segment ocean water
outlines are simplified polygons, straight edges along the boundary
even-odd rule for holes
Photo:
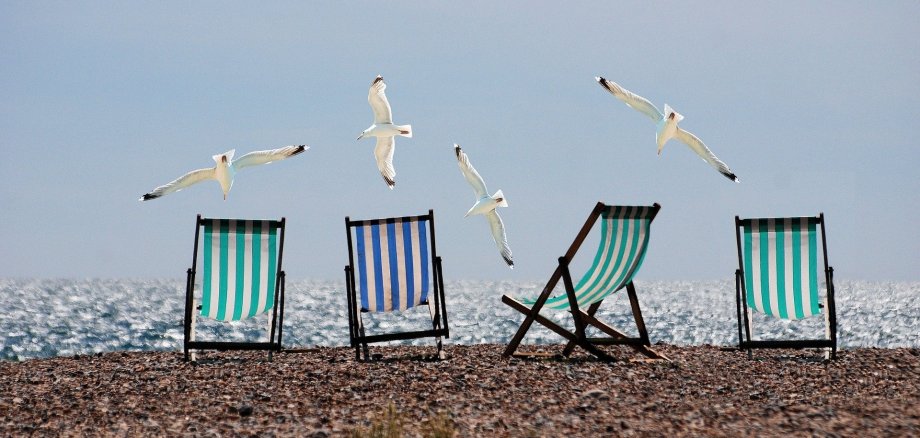
[[[0,361],[130,350],[180,351],[183,344],[184,280],[86,279],[82,280],[39,279],[0,279]],[[680,345],[734,345],[737,341],[734,279],[721,281],[636,281],[640,304],[651,341]],[[838,341],[841,348],[866,347],[920,347],[920,282],[874,282],[837,280]],[[536,296],[544,285],[538,282],[448,281],[445,287],[451,337],[445,344],[507,343],[524,317],[500,301],[502,294],[525,297]],[[347,308],[343,282],[305,280],[287,282],[283,341],[284,347],[343,346],[348,344]],[[199,323],[199,339],[254,340],[265,334],[266,318],[234,323]],[[798,335],[817,337],[823,336],[823,316],[793,323],[755,319],[755,331],[767,337]],[[427,306],[401,314],[364,318],[368,332],[384,329],[423,327],[427,322]],[[617,293],[601,306],[600,318],[629,333],[635,333],[626,295]],[[539,344],[562,342],[559,336],[535,324],[523,342]],[[421,339],[407,342],[423,345],[434,341]],[[556,313],[555,320],[564,321],[565,313]]]

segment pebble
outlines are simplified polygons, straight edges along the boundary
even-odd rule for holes
[[[568,359],[502,359],[503,345],[445,345],[449,359],[433,362],[430,346],[375,347],[375,362],[358,363],[351,348],[318,348],[310,352],[276,354],[272,362],[258,352],[205,352],[194,367],[183,361],[181,352],[123,352],[0,363],[0,436],[40,435],[195,436],[347,436],[385,418],[391,404],[401,416],[405,436],[425,436],[431,418],[446,418],[455,436],[753,436],[772,435],[867,436],[920,436],[920,356],[917,349],[864,348],[839,351],[837,360],[825,362],[817,351],[756,351],[752,360],[744,353],[709,346],[678,347],[658,343],[654,348],[671,358],[671,362],[628,361],[636,356],[627,347],[611,347],[610,353],[625,360],[609,364],[578,352]],[[562,346],[539,346],[541,350],[553,352]]]

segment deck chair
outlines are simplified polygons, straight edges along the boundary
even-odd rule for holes
[[[753,348],[824,348],[827,359],[835,357],[837,349],[833,270],[828,264],[823,213],[816,217],[766,218],[735,219],[739,266],[736,272],[736,296],[738,324],[739,348],[748,351],[750,357]],[[772,317],[790,320],[796,320],[819,314],[825,308],[825,339],[779,340],[753,340],[753,321],[754,311]],[[826,293],[820,298],[818,253],[819,248],[823,254]],[[819,225],[821,234],[820,248],[817,238]]]
[[[598,202],[565,255],[559,258],[557,267],[540,295],[534,300],[516,299],[504,294],[501,301],[527,316],[505,349],[503,356],[529,356],[525,353],[516,353],[520,343],[534,321],[538,322],[569,341],[561,353],[567,357],[577,345],[602,360],[613,361],[613,357],[599,347],[606,345],[627,345],[652,359],[667,359],[662,355],[652,350],[636,294],[633,278],[638,271],[646,254],[650,225],[660,209],[660,205],[631,207],[625,206],[611,206]],[[594,317],[604,299],[623,288],[627,291],[638,333],[638,337],[630,337]],[[593,263],[575,286],[569,270],[569,265],[598,219],[601,219],[601,232],[598,248]],[[573,318],[575,329],[574,333],[540,313],[543,308],[569,311]],[[607,336],[601,337],[587,337],[586,330],[590,325]],[[566,293],[550,296],[561,278]]]
[[[356,359],[360,361],[362,351],[365,361],[369,359],[368,344],[391,341],[431,337],[435,338],[438,358],[444,358],[441,337],[449,338],[449,332],[444,294],[441,259],[436,252],[433,210],[429,210],[427,215],[355,221],[345,217],[349,255],[348,264],[345,268],[349,315],[350,345],[356,350]],[[431,328],[409,331],[367,334],[362,317],[362,313],[379,313],[405,311],[420,305],[427,305],[430,317]]]
[[[268,350],[270,360],[272,351],[281,351],[284,299],[285,274],[282,268],[285,220],[252,220],[203,218],[198,214],[196,221],[195,242],[192,267],[187,271],[186,300],[184,328],[184,351],[186,360],[195,360],[194,350]],[[196,339],[196,327],[198,318],[203,317],[223,322],[237,321],[258,316],[267,313],[267,340],[255,342],[246,342],[203,340]],[[201,259],[202,267],[200,298],[194,296],[200,245],[202,249]]]

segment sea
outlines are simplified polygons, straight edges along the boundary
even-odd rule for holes
[[[182,351],[185,281],[180,279],[0,279],[0,360],[12,361],[119,351]],[[641,309],[652,344],[732,346],[738,342],[734,279],[706,281],[635,281]],[[835,279],[839,347],[843,349],[863,347],[920,347],[920,282],[857,281]],[[446,281],[445,289],[450,335],[444,344],[507,344],[524,316],[503,303],[500,296],[535,297],[545,285],[540,282],[475,281]],[[287,280],[282,343],[285,349],[348,345],[347,299],[343,282],[316,280]],[[231,340],[257,340],[266,338],[267,316],[231,323],[204,321],[197,327],[198,339]],[[757,316],[753,328],[760,338],[795,337],[824,337],[824,318],[819,316],[799,321],[779,321]],[[423,328],[429,324],[427,305],[402,313],[364,316],[367,333]],[[627,296],[619,292],[606,300],[598,313],[599,318],[631,335],[636,333]],[[523,342],[533,344],[556,344],[563,340],[556,334],[534,323]],[[550,314],[559,323],[572,327],[565,312]],[[418,345],[433,344],[430,338],[400,342]]]

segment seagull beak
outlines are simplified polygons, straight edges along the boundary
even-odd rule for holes
[[[363,138],[364,136],[363,132],[362,134],[357,137],[356,141],[357,141]]]

